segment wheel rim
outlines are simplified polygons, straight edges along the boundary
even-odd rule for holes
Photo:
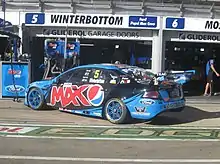
[[[41,93],[37,90],[33,90],[29,93],[28,97],[28,101],[31,108],[32,107],[34,109],[38,108],[40,105],[42,100],[41,95]]]
[[[107,115],[109,118],[110,119],[115,121],[120,119],[122,115],[123,112],[123,108],[121,104],[117,101],[112,101],[108,103],[107,108]]]

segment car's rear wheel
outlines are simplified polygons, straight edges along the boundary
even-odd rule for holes
[[[40,90],[37,88],[33,88],[31,89],[30,89],[29,93],[28,91],[27,99],[29,107],[35,110],[38,110],[43,108],[44,104],[44,97]]]
[[[120,99],[116,98],[111,98],[113,99],[108,100],[105,105],[104,110],[105,118],[110,122],[114,124],[121,124],[126,122],[128,118],[128,114],[129,114],[127,109],[125,105]]]

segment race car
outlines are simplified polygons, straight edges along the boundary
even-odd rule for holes
[[[185,106],[185,101],[181,85],[174,82],[165,81],[159,82],[156,79],[154,74],[146,71],[142,68],[125,65],[109,64],[92,64],[90,65],[78,66],[71,69],[50,80],[44,80],[31,83],[26,90],[25,97],[25,105],[26,105],[35,110],[50,108],[58,109],[61,111],[77,114],[103,118],[115,124],[119,124],[127,122],[131,118],[136,119],[151,120],[162,112],[169,111],[179,112],[183,110]]]

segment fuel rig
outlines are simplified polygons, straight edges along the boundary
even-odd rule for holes
[[[44,68],[44,72],[43,79],[50,79],[71,68],[78,66],[80,63],[80,42],[78,41],[70,41],[66,42],[65,40],[59,39],[46,39],[44,43],[45,55],[44,60],[44,64],[39,67],[43,68],[42,67]]]

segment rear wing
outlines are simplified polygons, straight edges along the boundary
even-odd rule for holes
[[[160,73],[156,74],[156,77],[158,81],[170,81],[175,82],[179,84],[183,84],[182,85],[188,82],[192,79],[193,75],[195,75],[196,71],[194,70],[188,70],[184,71],[167,71],[163,73]]]

